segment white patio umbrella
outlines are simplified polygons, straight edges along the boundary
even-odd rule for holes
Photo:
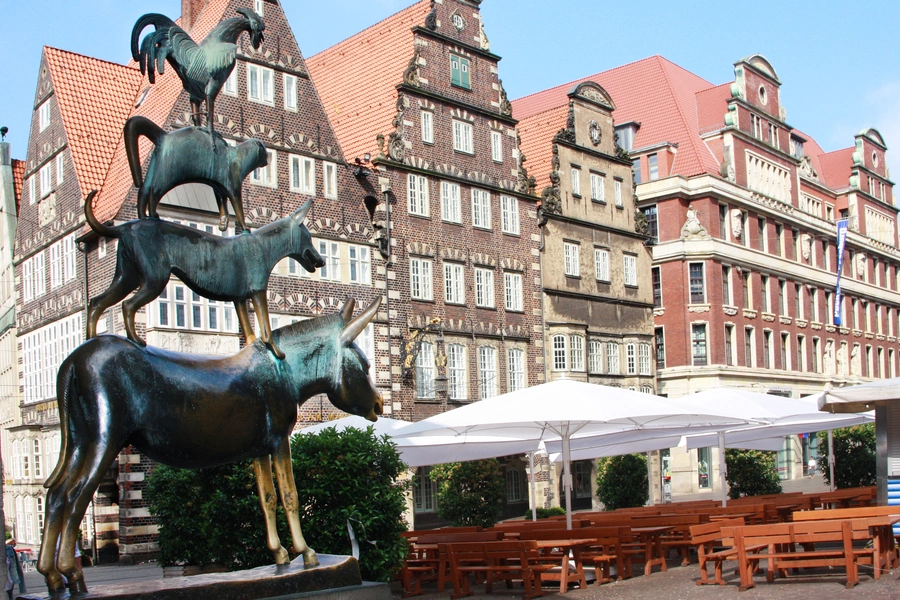
[[[876,404],[881,404],[900,401],[900,378],[878,380],[858,385],[830,389],[811,397],[816,399],[818,406],[821,410],[833,413],[848,412],[860,412],[874,409]]]
[[[566,492],[567,525],[571,528],[571,497],[572,485],[569,442],[572,436],[600,435],[645,429],[659,435],[692,427],[697,431],[713,430],[747,424],[747,420],[721,416],[710,410],[690,411],[674,406],[669,400],[648,394],[568,380],[557,380],[473,403],[429,418],[405,428],[397,438],[398,445],[402,438],[436,436],[466,436],[466,444],[483,436],[516,439],[531,442],[533,450],[539,441],[560,440],[564,463],[563,486]]]
[[[818,405],[814,397],[800,398],[789,398],[736,388],[714,388],[678,398],[674,401],[688,410],[706,407],[729,416],[740,417],[757,421],[758,425],[723,429],[714,434],[688,435],[687,448],[709,447],[717,443],[720,453],[720,474],[722,485],[723,504],[728,503],[725,482],[727,467],[725,460],[725,447],[746,447],[753,442],[795,434],[838,428],[870,421],[871,417],[863,415],[829,415],[818,410]],[[761,446],[769,443],[762,441]]]
[[[402,420],[383,417],[379,417],[377,421],[373,423],[362,417],[354,415],[350,415],[336,420],[322,422],[299,430],[298,433],[307,434],[317,434],[323,430],[329,428],[333,428],[340,431],[351,427],[365,431],[371,425],[374,429],[374,433],[379,437],[386,434],[391,435],[411,424],[411,422]]]

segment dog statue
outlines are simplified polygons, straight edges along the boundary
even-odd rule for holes
[[[158,219],[138,219],[114,226],[103,225],[93,214],[92,201],[97,192],[93,190],[85,201],[85,216],[90,227],[101,236],[118,239],[117,261],[112,282],[107,290],[89,301],[86,339],[95,338],[98,319],[106,309],[124,299],[133,291],[137,290],[122,306],[127,338],[143,347],[147,343],[135,333],[135,315],[137,310],[155,300],[169,282],[170,274],[174,274],[193,291],[211,300],[233,302],[242,329],[249,343],[256,339],[250,324],[246,300],[253,300],[262,340],[279,359],[285,357],[273,340],[267,305],[267,285],[271,271],[278,262],[287,256],[296,259],[309,273],[326,263],[313,246],[310,233],[303,222],[311,205],[310,200],[292,214],[248,233],[232,237],[213,235],[201,230]]]
[[[268,159],[265,147],[260,140],[251,139],[230,147],[219,133],[195,127],[187,127],[168,133],[150,120],[141,116],[134,116],[127,120],[124,129],[125,148],[134,184],[139,190],[137,205],[138,217],[158,217],[156,207],[163,196],[175,187],[188,183],[205,183],[213,188],[220,215],[219,229],[224,232],[228,223],[226,200],[231,202],[237,224],[246,231],[242,199],[242,183],[248,174],[267,165]],[[146,178],[142,174],[138,143],[141,135],[148,138],[155,146],[150,155]],[[209,145],[210,134],[213,140],[213,147]]]

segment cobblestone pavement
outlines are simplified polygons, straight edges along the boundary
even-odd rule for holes
[[[745,592],[738,592],[738,576],[732,574],[736,563],[726,563],[726,579],[730,584],[726,586],[698,586],[694,583],[699,577],[699,569],[696,563],[680,568],[680,561],[673,559],[664,573],[655,571],[649,576],[639,576],[628,580],[597,586],[590,582],[586,590],[571,588],[565,595],[559,594],[558,587],[548,586],[544,588],[544,597],[565,598],[572,600],[656,600],[756,600],[760,599],[799,600],[842,598],[857,600],[873,600],[900,599],[900,569],[883,575],[877,582],[871,575],[871,567],[860,566],[860,584],[852,589],[845,589],[843,569],[837,569],[831,574],[825,570],[804,570],[804,575],[795,575],[768,585],[763,575],[756,575],[756,587]],[[492,594],[486,596],[483,585],[473,586],[473,597],[504,600],[522,597],[521,584],[507,591],[501,583]],[[416,599],[428,600],[449,598],[452,588],[443,593],[437,593],[435,585],[423,586],[424,594]],[[395,598],[402,598],[402,588],[396,582],[391,585]]]

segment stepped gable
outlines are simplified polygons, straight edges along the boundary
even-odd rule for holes
[[[851,147],[821,154],[818,158],[819,167],[818,174],[820,178],[830,189],[838,191],[848,189],[853,164],[853,157],[854,147]]]
[[[421,0],[414,5],[307,59],[307,67],[345,155],[352,160],[368,152],[374,157],[377,153],[376,137],[378,133],[388,134],[393,130],[392,121],[397,112],[397,95],[396,84],[403,81],[403,74],[414,52],[414,26],[423,25],[430,8],[429,1]]]
[[[122,125],[131,111],[139,88],[141,77],[139,70],[113,63],[46,46],[44,52],[78,180],[83,191],[100,188],[106,176],[116,148],[122,136]]]
[[[157,78],[157,82],[151,86],[146,76],[141,76],[136,62],[130,61],[127,68],[137,74],[140,86],[136,94],[131,96],[127,111],[114,125],[117,132],[115,151],[110,157],[109,176],[102,182],[102,188],[95,201],[95,214],[101,222],[113,219],[118,213],[133,185],[125,151],[122,130],[125,122],[130,116],[139,115],[144,116],[165,128],[166,120],[183,90],[182,83],[171,67],[167,64],[165,74]],[[196,40],[201,40],[221,21],[226,10],[231,4],[231,0],[210,0],[203,9],[190,32],[191,37]],[[140,140],[140,154],[145,158],[152,148],[152,144],[144,138]],[[135,107],[136,102],[149,87],[147,94],[139,106]]]

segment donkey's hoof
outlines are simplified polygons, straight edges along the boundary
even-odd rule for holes
[[[275,357],[281,360],[285,358],[286,354],[277,347],[274,342],[270,342],[266,345],[268,345],[271,351]]]
[[[315,551],[308,547],[302,554],[304,561],[304,565],[306,568],[318,566],[319,562]]]
[[[88,592],[87,587],[82,575],[77,579],[70,580],[69,586],[69,590],[71,594],[83,594]]]
[[[279,565],[290,564],[290,557],[288,552],[284,547],[280,547],[277,551],[274,552],[275,564]]]
[[[51,595],[56,595],[66,590],[66,585],[61,575],[57,573],[55,574],[46,576],[45,580],[48,591]]]

